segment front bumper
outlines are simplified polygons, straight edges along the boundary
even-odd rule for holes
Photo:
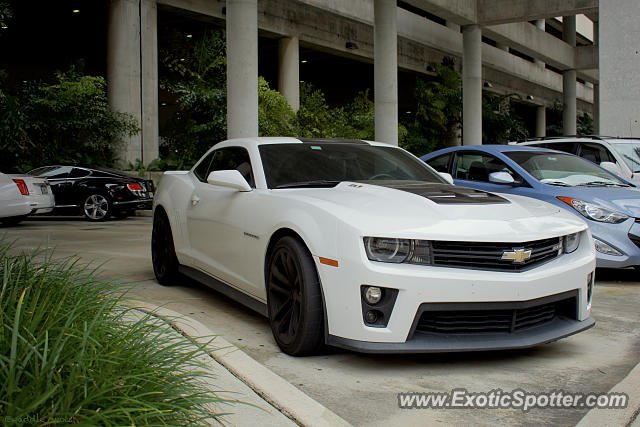
[[[416,265],[379,263],[369,261],[364,253],[361,239],[343,240],[342,254],[354,253],[359,255],[339,257],[339,268],[316,262],[323,288],[327,318],[327,344],[367,352],[423,352],[472,351],[528,347],[557,340],[589,328],[595,324],[588,308],[588,278],[595,268],[593,241],[588,231],[582,233],[580,245],[576,252],[564,255],[529,270],[518,272],[491,271]],[[461,306],[479,304],[524,304],[566,293],[575,293],[575,311],[573,316],[558,316],[545,324],[507,334],[480,333],[476,334],[433,334],[416,331],[415,325],[419,318],[421,307],[430,304],[454,304]],[[376,286],[398,290],[396,301],[385,327],[366,325],[363,319],[360,289],[362,285]]]
[[[118,201],[114,201],[113,204],[114,206],[119,207],[130,209],[135,209],[148,210],[152,209],[153,199],[135,199],[137,200]]]
[[[612,268],[623,268],[636,266],[640,266],[640,224],[632,218],[620,224],[609,224],[597,223],[593,221],[588,221],[593,237],[611,246],[623,254],[621,255],[609,255],[598,252],[596,254],[597,267]],[[639,243],[634,243],[635,239]]]
[[[595,320],[590,316],[581,321],[575,319],[575,313],[559,312],[549,319],[539,316],[544,321],[537,325],[520,329],[506,327],[505,331],[495,331],[496,320],[490,317],[498,307],[505,312],[508,306],[517,312],[518,308],[525,311],[536,312],[539,308],[564,301],[570,303],[569,310],[578,308],[579,300],[579,291],[568,292],[523,302],[506,303],[422,304],[415,317],[408,339],[403,343],[382,343],[353,340],[329,335],[327,339],[328,344],[351,350],[368,353],[429,353],[482,351],[526,348],[555,341],[588,329],[595,325]],[[446,313],[462,313],[454,319],[450,315],[440,327],[430,331],[419,326],[423,314],[442,308],[454,308],[458,310]],[[465,306],[472,306],[475,319],[469,324],[461,326],[465,321]],[[452,332],[461,328],[477,330],[473,332]],[[491,332],[481,331],[484,329],[495,329]],[[487,313],[487,317],[483,317],[482,312]],[[515,323],[516,313],[513,317]]]

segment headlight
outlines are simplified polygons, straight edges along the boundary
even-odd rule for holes
[[[563,239],[564,252],[567,253],[572,253],[578,248],[580,239],[580,233],[575,233],[565,236]]]
[[[429,241],[379,237],[364,237],[364,241],[365,251],[369,260],[382,262],[395,263],[427,264],[431,264],[431,245]]]
[[[581,200],[567,197],[558,196],[557,198],[571,206],[586,218],[599,222],[612,223],[620,223],[628,219],[627,215],[590,203],[585,202]]]

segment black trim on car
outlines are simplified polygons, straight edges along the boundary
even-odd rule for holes
[[[363,353],[375,353],[379,354],[392,353],[443,353],[504,350],[522,349],[553,342],[591,328],[595,325],[594,317],[588,317],[585,321],[580,321],[563,318],[556,319],[546,328],[534,328],[512,335],[497,334],[465,335],[467,336],[448,335],[433,337],[426,334],[421,334],[412,340],[401,343],[391,343],[371,342],[355,340],[329,335],[326,344]]]
[[[180,265],[179,270],[180,273],[215,290],[255,311],[268,318],[268,313],[267,304],[256,299],[240,291],[223,281],[191,267]]]

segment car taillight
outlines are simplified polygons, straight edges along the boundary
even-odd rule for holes
[[[142,186],[138,183],[129,183],[131,184],[127,184],[127,188],[132,191],[143,191],[143,190]]]
[[[13,179],[14,183],[15,182],[19,189],[22,195],[29,195],[29,191],[27,186],[24,180],[22,179]]]

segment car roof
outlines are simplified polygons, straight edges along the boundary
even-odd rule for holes
[[[592,143],[610,142],[634,144],[640,143],[640,138],[634,137],[618,137],[606,136],[585,135],[581,136],[563,136],[534,138],[518,141],[509,142],[509,145],[526,145],[531,144],[554,143],[568,142],[583,143],[591,142]]]
[[[469,150],[470,151],[480,151],[492,154],[511,152],[521,152],[525,151],[542,152],[546,152],[563,153],[563,152],[551,149],[539,147],[533,147],[518,145],[510,145],[494,144],[492,145],[478,145],[460,146],[452,147],[434,152],[429,154],[440,153]]]
[[[336,138],[306,138],[302,137],[298,138],[294,137],[252,137],[248,138],[236,138],[223,141],[215,145],[214,148],[229,146],[252,146],[256,147],[261,145],[282,144],[315,144],[334,143],[347,144],[398,147],[394,145],[376,141],[356,139]]]

